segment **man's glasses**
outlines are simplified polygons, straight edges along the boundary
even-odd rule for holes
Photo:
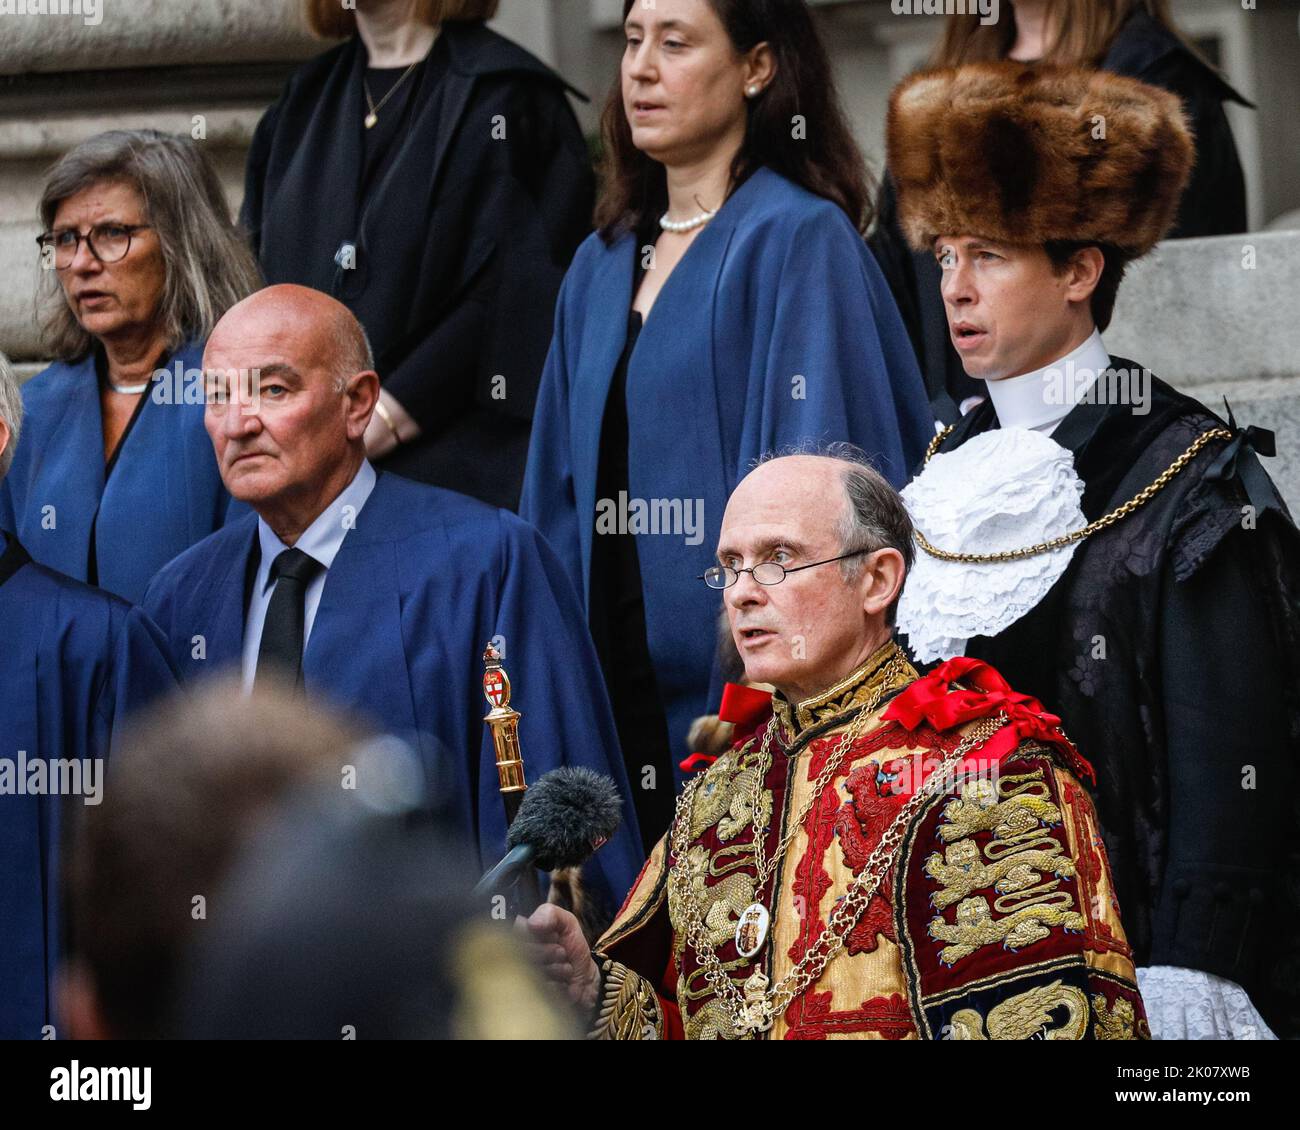
[[[722,590],[734,585],[742,573],[749,573],[756,582],[767,587],[781,583],[789,574],[854,557],[873,551],[863,548],[839,556],[802,566],[787,568],[775,562],[763,562],[752,567],[737,570],[727,566],[712,566],[696,579],[702,580],[712,589]]]
[[[73,228],[59,229],[43,233],[36,239],[44,258],[52,254],[55,269],[64,270],[71,266],[76,257],[80,243],[84,239],[92,255],[101,263],[108,264],[120,261],[128,254],[134,233],[152,227],[146,224],[101,223],[94,226],[84,234]]]

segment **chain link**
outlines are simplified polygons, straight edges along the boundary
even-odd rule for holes
[[[872,851],[862,871],[828,917],[827,925],[798,963],[779,983],[747,1003],[706,937],[702,912],[694,897],[685,861],[689,845],[689,816],[700,777],[690,783],[678,799],[672,838],[675,860],[669,874],[670,892],[681,909],[687,942],[691,946],[717,999],[727,1008],[735,1036],[766,1030],[791,1002],[817,982],[828,963],[843,949],[848,933],[862,916],[892,863],[910,821],[923,804],[946,782],[950,769],[999,730],[1008,719],[1005,713],[980,721],[908,799]]]
[[[1234,434],[1226,428],[1214,428],[1202,434],[1153,482],[1126,503],[1086,526],[1056,538],[1024,548],[983,554],[950,552],[933,546],[918,529],[914,529],[915,538],[921,549],[929,555],[941,560],[960,563],[996,563],[1026,558],[1055,550],[1083,540],[1095,533],[1112,525],[1147,503],[1174,478],[1207,443],[1216,438],[1230,440]],[[927,463],[955,425],[936,436],[926,454]]]
[[[767,818],[759,825],[763,784],[771,765],[770,743],[776,727],[776,717],[770,720],[765,730],[759,753],[759,762],[751,786],[751,807],[754,833],[753,842],[757,872],[756,892],[762,888],[778,864],[809,813],[838,769],[849,749],[861,734],[886,693],[903,674],[903,661],[901,655],[896,653],[882,670],[880,686],[856,716],[819,775],[803,808],[791,822],[787,831],[777,846],[770,861],[765,859],[764,842],[768,827]]]

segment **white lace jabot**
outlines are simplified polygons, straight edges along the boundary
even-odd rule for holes
[[[936,454],[902,494],[916,527],[934,547],[953,552],[984,553],[1023,548],[1086,526],[1080,503],[1084,488],[1075,471],[1072,453],[1041,432],[1005,426],[974,437],[952,452]],[[898,622],[919,662],[931,662],[962,654],[970,637],[996,635],[1036,606],[1068,567],[1075,545],[1026,558],[989,564],[970,564],[942,561],[917,548],[915,564],[907,579],[899,605]]]

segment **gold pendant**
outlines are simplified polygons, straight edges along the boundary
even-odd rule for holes
[[[736,1035],[743,1036],[751,1033],[755,1034],[768,1031],[772,1027],[771,1006],[765,995],[769,982],[767,976],[760,970],[755,970],[744,984],[745,1002],[735,1018]]]
[[[369,129],[373,128],[378,122],[378,115],[372,112],[365,117],[364,122],[366,128]]]
[[[747,959],[752,958],[762,947],[766,940],[770,923],[770,915],[767,909],[759,903],[755,902],[746,907],[738,920],[735,932],[735,945],[740,956]]]

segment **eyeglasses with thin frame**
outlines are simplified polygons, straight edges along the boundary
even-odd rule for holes
[[[93,256],[102,264],[111,264],[122,260],[129,253],[133,235],[138,232],[153,227],[148,224],[125,224],[113,222],[95,224],[85,234],[72,227],[47,231],[36,238],[43,255],[53,252],[55,269],[62,270],[69,268],[75,260],[80,244],[84,240]]]
[[[792,568],[787,568],[776,562],[762,562],[750,568],[735,569],[731,567],[719,565],[708,569],[696,579],[702,580],[712,589],[722,590],[730,587],[738,581],[740,574],[749,573],[756,583],[766,586],[780,584],[789,574],[873,552],[866,547],[825,560]]]

